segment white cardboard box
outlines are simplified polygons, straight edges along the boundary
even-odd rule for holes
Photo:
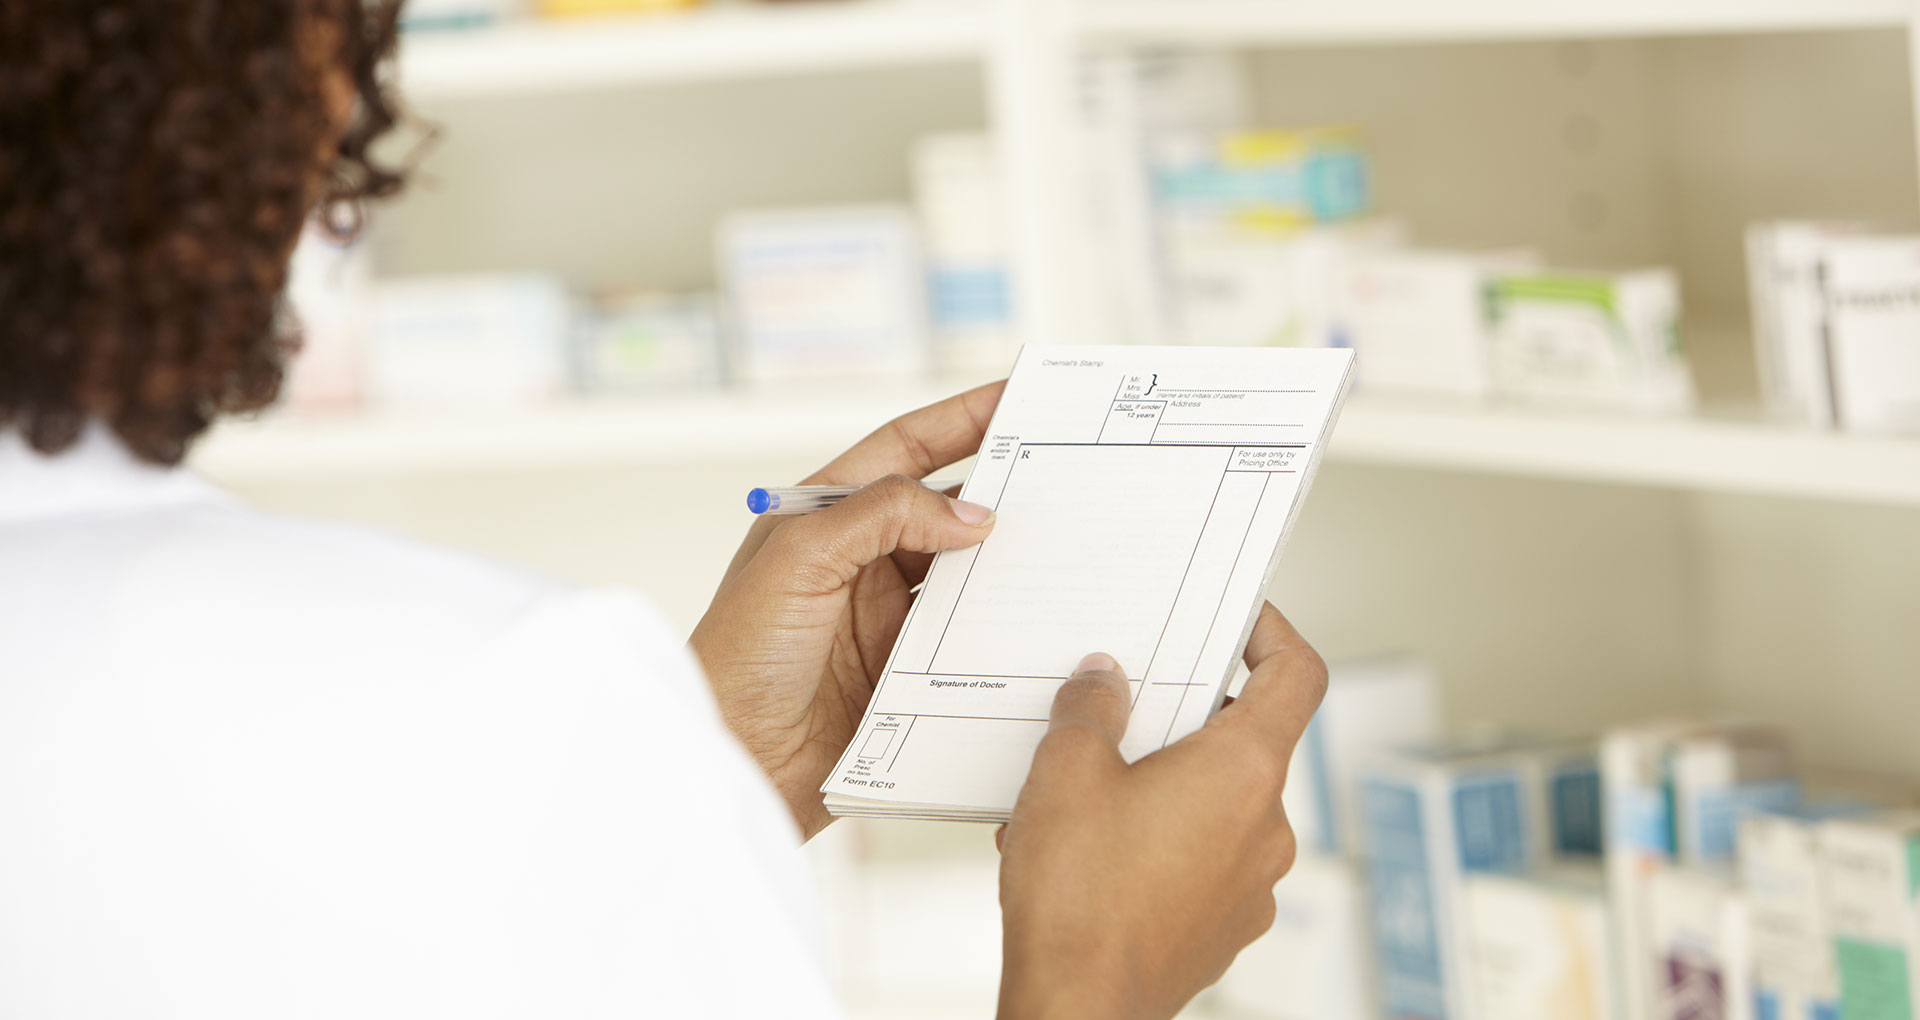
[[[1680,297],[1677,275],[1665,268],[1619,273],[1553,271],[1502,275],[1489,289],[1492,371],[1500,395],[1529,402],[1661,412],[1683,412],[1692,408],[1694,396],[1689,366],[1681,350],[1679,333]]]
[[[1753,1020],[1754,993],[1751,975],[1750,928],[1745,897],[1729,872],[1664,866],[1653,873],[1650,887],[1649,944],[1653,954],[1656,1020]]]
[[[635,393],[717,386],[723,375],[721,341],[715,300],[706,294],[615,293],[598,296],[585,322],[575,332],[575,369],[581,390],[592,393]]]
[[[1821,823],[1819,836],[1824,892],[1834,935],[1840,986],[1840,1011],[1845,1020],[1913,1020],[1920,1015],[1920,812],[1911,809]]]
[[[1225,130],[1250,121],[1251,103],[1239,56],[1231,50],[1179,50],[1124,49],[1087,53],[1081,59],[1083,165],[1080,170],[1087,201],[1075,213],[1083,226],[1091,259],[1085,282],[1090,333],[1111,342],[1161,344],[1174,342],[1164,248],[1153,194],[1152,171],[1145,156],[1162,134]]]
[[[1678,740],[1701,728],[1695,723],[1667,721],[1620,729],[1605,734],[1601,750],[1602,777],[1607,805],[1605,864],[1615,920],[1614,932],[1621,979],[1621,1014],[1624,1020],[1651,1020],[1654,1001],[1654,973],[1650,926],[1650,885],[1653,874],[1676,858],[1676,841],[1671,778],[1667,767],[1671,749]]]
[[[989,137],[982,133],[960,132],[926,136],[916,141],[912,155],[913,189],[925,257],[934,370],[963,373],[1004,370],[1017,353],[1008,200],[997,154]]]
[[[1789,740],[1783,732],[1770,726],[1721,725],[1676,741],[1668,768],[1673,782],[1677,860],[1684,864],[1709,867],[1729,866],[1733,861],[1739,820],[1754,811],[1787,809],[1801,801],[1801,789]]]
[[[1363,785],[1369,887],[1381,1002],[1388,1016],[1446,1020],[1473,1020],[1471,946],[1466,924],[1463,888],[1467,875],[1478,872],[1522,872],[1539,863],[1540,828],[1535,765],[1521,753],[1440,747],[1410,750],[1375,763]]]
[[[373,290],[373,307],[366,354],[367,394],[372,402],[389,406],[495,408],[541,401],[563,395],[569,386],[570,335],[576,324],[573,299],[560,279],[542,274],[478,274],[403,278],[379,283]]]
[[[751,211],[733,214],[721,223],[718,238],[720,269],[733,343],[735,376],[749,383],[827,377],[905,377],[925,370],[929,357],[924,281],[916,225],[911,211],[893,205]]]
[[[1466,897],[1477,1020],[1612,1020],[1617,997],[1604,877],[1596,866],[1557,869],[1526,875],[1474,874],[1466,880]]]
[[[1173,326],[1178,342],[1199,345],[1230,346],[1346,346],[1339,332],[1335,286],[1348,259],[1361,252],[1387,250],[1399,244],[1402,229],[1393,222],[1375,220],[1270,234],[1225,226],[1174,231],[1167,244]]]
[[[1829,353],[1836,420],[1845,429],[1881,433],[1920,433],[1920,238],[1861,238],[1829,246],[1823,261]]]
[[[1597,741],[1590,739],[1541,740],[1530,749],[1536,761],[1542,817],[1541,852],[1545,859],[1573,870],[1590,866],[1598,868],[1604,851],[1604,826],[1605,804]]]
[[[1817,827],[1828,809],[1808,808],[1782,811],[1763,811],[1747,816],[1740,826],[1738,860],[1740,877],[1749,901],[1756,1008],[1760,1020],[1838,1020],[1838,976],[1831,925],[1822,882]]]
[[[1776,222],[1752,224],[1747,233],[1750,303],[1763,402],[1772,418],[1791,424],[1833,426],[1834,412],[1825,333],[1826,315],[1821,276],[1823,258],[1833,245],[1862,234],[1858,225],[1805,222]]]
[[[1338,268],[1335,296],[1338,329],[1358,352],[1355,386],[1363,393],[1416,393],[1474,399],[1488,398],[1494,387],[1490,362],[1486,290],[1492,273],[1530,269],[1537,260],[1526,252],[1481,254],[1411,250],[1358,252]]]
[[[1294,752],[1283,802],[1301,847],[1329,854],[1364,854],[1361,779],[1370,762],[1400,746],[1430,743],[1439,735],[1437,680],[1431,666],[1413,657],[1391,656],[1333,662],[1327,694]]]
[[[1733,832],[1744,813],[1798,798],[1798,785],[1791,780],[1791,764],[1777,733],[1769,729],[1691,721],[1662,721],[1608,732],[1601,746],[1602,777],[1607,801],[1606,866],[1616,919],[1615,929],[1621,966],[1623,1015],[1629,1020],[1653,1018],[1666,981],[1653,927],[1653,881],[1682,860],[1720,866],[1730,864]]]

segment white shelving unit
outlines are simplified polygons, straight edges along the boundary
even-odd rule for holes
[[[736,457],[744,450],[760,455],[806,454],[843,448],[897,414],[948,396],[962,388],[922,384],[888,386],[883,394],[832,386],[805,396],[723,393],[635,402],[580,402],[498,413],[470,412],[285,416],[256,423],[224,425],[196,455],[196,466],[210,476],[234,485],[317,477],[371,479],[439,472],[507,472],[555,466],[599,465],[658,466]]]
[[[1905,27],[1912,13],[1906,0],[1618,0],[1600,5],[1572,0],[1464,0],[1454,3],[1423,3],[1412,0],[1358,0],[1346,3],[1311,3],[1292,0],[1088,0],[1080,25],[1084,38],[1112,43],[1186,43],[1246,45],[1312,45],[1339,43],[1463,41],[1780,32]]]
[[[956,392],[967,383],[888,386],[879,395],[841,388],[773,400],[747,392],[673,398],[651,403],[577,403],[501,414],[290,416],[257,424],[225,426],[196,457],[199,469],[231,485],[325,477],[344,479],[588,465],[661,466],[730,458],[747,449],[759,454],[808,453],[845,447],[888,418]],[[1920,442],[1798,429],[1732,420],[1632,418],[1356,399],[1347,406],[1327,456],[1340,462],[1719,493],[1745,493],[1920,509]]]
[[[411,35],[402,42],[400,81],[424,111],[481,107],[504,98],[566,102],[569,97],[725,83],[750,83],[773,90],[798,77],[828,78],[866,71],[967,67],[979,70],[988,123],[1006,171],[1016,290],[1026,296],[1022,328],[1029,337],[1055,339],[1089,335],[1100,327],[1081,267],[1093,261],[1072,211],[1082,199],[1084,153],[1073,141],[1076,51],[1142,48],[1201,47],[1284,52],[1343,46],[1723,37],[1907,29],[1917,18],[1912,0],[1474,0],[1442,4],[1411,0],[1320,3],[1295,0],[814,0],[801,4],[723,0],[688,12],[560,22],[515,22],[475,30]],[[1645,196],[1620,195],[1629,205]]]
[[[822,0],[812,3],[749,5],[737,2],[692,11],[556,22],[521,22],[475,30],[417,34],[404,40],[401,81],[410,98],[434,102],[727,79],[754,79],[877,68],[977,62],[996,55],[995,4],[940,0]],[[1382,0],[1337,4],[1274,0],[1087,0],[1067,7],[1063,27],[1075,40],[1099,45],[1319,45],[1333,43],[1465,41],[1817,31],[1905,27],[1913,15],[1907,0],[1623,0],[1599,6],[1574,0],[1474,0],[1445,4]],[[1036,7],[1059,6],[1058,0],[1041,0]]]
[[[1711,419],[1668,420],[1517,411],[1431,408],[1357,401],[1345,412],[1328,455],[1338,461],[1652,487],[1694,492],[1768,495],[1864,504],[1920,508],[1920,442]]]
[[[971,4],[902,0],[860,0],[844,3],[747,6],[735,3],[686,12],[554,22],[521,22],[474,30],[410,35],[403,41],[400,82],[408,97],[429,104],[507,96],[550,95],[588,90],[719,80],[775,78],[797,74],[842,73],[851,70],[978,62],[986,55],[990,24],[989,9]]]

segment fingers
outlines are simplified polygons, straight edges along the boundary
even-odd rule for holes
[[[1320,703],[1327,686],[1327,669],[1320,657],[1271,603],[1263,603],[1244,657],[1252,671],[1233,707],[1237,716],[1250,719],[1255,728],[1273,741],[1275,747],[1289,754]]]
[[[1277,655],[1286,654],[1303,648],[1311,650],[1308,644],[1291,623],[1269,600],[1262,604],[1244,654],[1244,660],[1251,671],[1259,669],[1262,662]]]
[[[1083,659],[1074,673],[1058,690],[1050,712],[1049,737],[1065,732],[1084,731],[1094,735],[1118,757],[1118,745],[1124,735],[1131,706],[1130,690],[1124,672],[1111,656],[1095,652]]]
[[[925,579],[934,558],[934,554],[901,550],[894,553],[892,558],[903,579],[910,588],[919,586]],[[963,486],[956,484],[940,490],[946,495],[957,499]]]
[[[866,484],[885,475],[898,473],[918,478],[976,453],[1004,387],[1004,381],[982,386],[904,416],[882,427],[806,480],[803,484]],[[783,521],[777,518],[763,517],[753,523],[721,578],[723,586],[733,580],[759,552]]]
[[[880,428],[807,479],[804,484],[863,484],[892,473],[918,478],[977,453],[1005,385],[1004,381],[993,382],[909,413]]]
[[[978,544],[992,531],[993,515],[989,508],[954,500],[903,476],[890,474],[833,506],[783,524],[767,541],[768,567],[787,583],[812,593],[832,592],[852,580],[862,568],[880,558],[899,551],[929,553]]]

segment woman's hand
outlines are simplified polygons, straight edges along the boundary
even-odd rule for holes
[[[1131,703],[1125,675],[1107,655],[1090,656],[1056,695],[1049,726],[1002,838],[1001,899],[1005,931],[1000,1020],[1077,1017],[1137,1020],[1171,1017],[1196,993],[1217,980],[1239,951],[1271,925],[1275,912],[1273,887],[1291,867],[1296,843],[1280,802],[1292,750],[1326,690],[1326,666],[1276,609],[1265,605],[1249,642],[1245,658],[1253,671],[1240,698],[1217,713],[1201,730],[1128,766],[1118,750]]]
[[[1004,384],[994,382],[902,417],[884,426],[803,483],[868,486],[834,507],[800,517],[766,518],[754,524],[689,643],[705,669],[725,721],[771,778],[807,838],[830,822],[818,791],[854,733],[934,552],[978,544],[994,524],[989,509],[951,499],[911,481],[977,453]]]

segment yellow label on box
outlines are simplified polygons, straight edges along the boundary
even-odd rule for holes
[[[629,13],[641,13],[685,9],[699,6],[704,0],[539,0],[537,7],[539,13],[546,17],[566,17]]]

